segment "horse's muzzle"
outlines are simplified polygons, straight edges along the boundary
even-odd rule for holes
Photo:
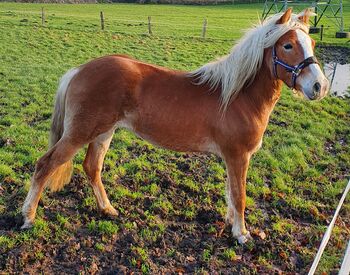
[[[329,88],[329,81],[325,78],[321,81],[316,81],[312,87],[309,91],[303,91],[304,94],[307,99],[312,100],[317,100],[321,99],[327,95]]]

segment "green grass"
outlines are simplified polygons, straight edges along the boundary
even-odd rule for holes
[[[26,271],[32,268],[48,273],[61,270],[58,264],[76,259],[76,265],[70,265],[66,270],[92,272],[96,260],[102,270],[123,265],[131,271],[150,273],[159,271],[164,268],[174,271],[181,265],[188,269],[195,262],[192,271],[204,272],[215,266],[218,271],[269,272],[275,266],[286,272],[305,272],[310,265],[325,229],[334,211],[349,175],[350,159],[350,101],[329,97],[319,102],[307,102],[294,97],[286,88],[272,115],[261,150],[253,157],[248,174],[247,195],[247,223],[255,240],[243,247],[233,241],[228,228],[220,235],[226,208],[224,193],[225,171],[223,162],[218,157],[193,154],[181,154],[157,148],[123,130],[116,132],[105,162],[103,178],[110,199],[121,215],[115,220],[108,220],[99,214],[93,194],[82,171],[83,149],[75,159],[75,175],[71,184],[57,194],[45,193],[38,209],[38,217],[33,230],[22,232],[18,230],[20,210],[30,182],[36,160],[45,152],[55,91],[60,76],[70,68],[102,55],[114,53],[124,53],[147,62],[182,70],[191,70],[217,57],[228,53],[233,43],[256,19],[256,13],[261,11],[262,5],[211,6],[119,5],[44,5],[47,15],[46,27],[40,27],[40,5],[30,4],[0,3],[0,140],[0,269],[8,273]],[[350,203],[346,200],[339,222],[322,259],[318,271],[329,272],[338,268],[345,246],[339,240],[345,240],[349,234]],[[146,21],[148,15],[153,16],[154,36],[146,36],[147,25],[125,25],[122,20]],[[345,40],[333,39],[334,31],[326,30],[325,42],[349,47]],[[206,40],[199,39],[202,21],[206,17],[209,23]],[[99,10],[105,11],[106,31],[99,31]],[[345,25],[349,28],[349,1],[345,1]],[[267,237],[262,241],[256,233],[263,229]],[[53,247],[59,251],[58,255],[51,252]],[[53,265],[46,262],[47,258],[52,259]]]
[[[88,227],[89,231],[104,235],[111,236],[117,233],[119,229],[118,225],[115,224],[111,221],[101,221],[95,222],[97,221],[93,220],[86,226]]]
[[[235,261],[237,256],[235,251],[233,250],[235,249],[229,248],[227,249],[223,252],[223,256],[226,260]]]

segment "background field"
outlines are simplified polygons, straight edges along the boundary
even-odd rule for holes
[[[243,29],[250,27],[262,9],[262,5],[245,5],[201,7],[195,6],[119,5],[45,5],[47,17],[46,27],[41,27],[40,10],[43,5],[0,3],[0,265],[0,273],[29,272],[82,273],[135,271],[140,272],[211,272],[215,271],[248,273],[295,272],[306,273],[350,174],[350,100],[329,97],[319,102],[305,102],[293,96],[290,90],[284,89],[282,97],[272,115],[262,148],[253,158],[248,175],[247,223],[255,241],[241,247],[231,238],[229,228],[224,228],[225,201],[224,196],[225,172],[223,162],[215,156],[177,153],[156,148],[121,129],[116,133],[105,162],[103,179],[112,204],[120,211],[120,216],[113,221],[98,213],[93,195],[82,169],[83,151],[77,156],[73,180],[63,191],[53,194],[45,193],[40,203],[37,220],[33,230],[20,232],[20,208],[28,189],[36,160],[45,152],[55,90],[60,76],[70,68],[102,55],[114,53],[123,53],[145,61],[177,69],[191,70],[217,57],[228,53],[234,40],[240,37]],[[344,205],[318,271],[335,272],[339,266],[350,232],[350,205],[349,200]],[[347,40],[334,40],[334,30],[326,29],[325,42],[349,48]],[[199,39],[203,18],[208,18],[208,40]],[[99,29],[99,10],[106,12],[106,32]],[[149,14],[154,22],[154,35],[148,37],[146,21]],[[350,6],[348,0],[344,3],[346,24],[349,28]]]
[[[201,37],[203,22],[205,18],[208,20],[207,32],[206,37],[216,39],[235,40],[239,38],[246,29],[257,23],[258,19],[262,13],[263,4],[252,4],[205,6],[156,5],[132,5],[128,4],[100,5],[83,4],[75,5],[49,4],[26,4],[10,3],[0,4],[0,24],[3,26],[41,26],[41,8],[45,8],[45,25],[51,29],[79,31],[88,31],[95,32],[100,30],[100,11],[103,11],[105,19],[105,30],[108,32],[116,32],[126,34],[147,34],[148,15],[152,17],[152,30],[155,35],[163,37],[173,37],[177,38],[190,37]],[[344,44],[345,40],[334,39],[336,28],[333,20],[327,19],[326,16],[319,22],[325,26],[324,35],[324,42]],[[350,9],[348,1],[344,1],[344,16],[345,28],[348,32],[350,28]],[[298,6],[296,12],[303,10],[304,6]],[[316,39],[320,35],[314,35]],[[330,15],[327,11],[326,15]]]

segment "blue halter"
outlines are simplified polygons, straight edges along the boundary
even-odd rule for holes
[[[273,67],[273,72],[275,77],[278,78],[277,71],[277,65],[279,65],[286,69],[286,71],[292,73],[292,84],[291,88],[295,88],[296,82],[297,77],[299,76],[303,69],[312,64],[319,64],[315,56],[308,57],[297,65],[296,66],[292,66],[284,62],[277,57],[275,47],[274,45],[272,49]]]

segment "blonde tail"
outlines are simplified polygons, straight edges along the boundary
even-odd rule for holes
[[[78,68],[74,68],[70,70],[61,78],[58,90],[57,89],[55,106],[52,118],[52,121],[50,133],[50,139],[49,148],[52,148],[61,138],[63,134],[64,130],[65,107],[66,95],[67,89],[72,78],[78,73],[79,69]],[[58,167],[48,180],[46,185],[53,192],[61,190],[64,186],[69,183],[71,178],[73,169],[73,164],[71,160]]]

